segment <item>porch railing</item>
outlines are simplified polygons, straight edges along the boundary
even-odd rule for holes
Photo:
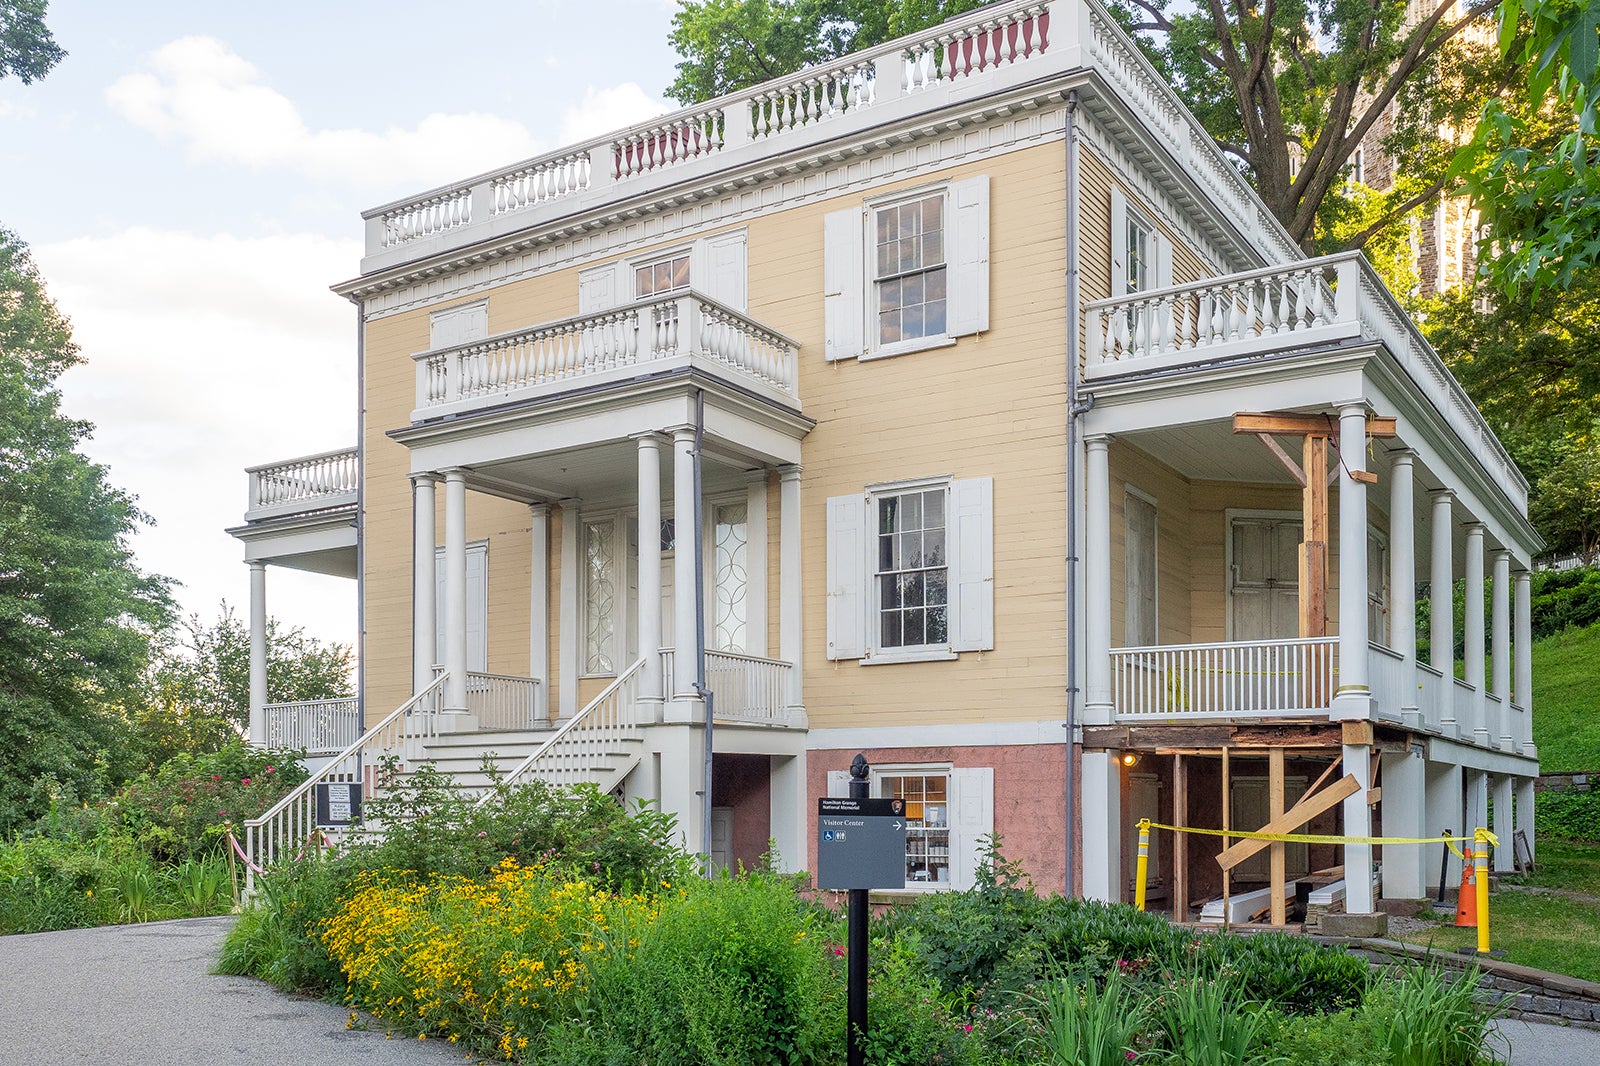
[[[361,732],[358,701],[353,697],[326,700],[298,701],[267,705],[263,708],[266,726],[266,741],[269,746],[302,749],[314,754],[340,751],[357,740]]]
[[[538,715],[537,695],[540,680],[510,675],[468,672],[468,711],[478,719],[480,730],[516,730],[533,728],[543,724]]]
[[[1401,707],[1416,705],[1415,679],[1407,685],[1405,657],[1383,645],[1371,641],[1368,657],[1369,686],[1373,694],[1376,711],[1381,717],[1396,722],[1402,721]]]
[[[648,663],[648,657],[641,657],[555,732],[546,742],[501,778],[502,784],[510,785],[524,779],[539,779],[556,786],[570,786],[592,781],[623,756],[623,746],[643,739],[643,724],[638,707],[638,679]],[[489,791],[480,800],[480,804],[489,801],[495,793]]]
[[[1427,663],[1419,662],[1416,665],[1416,677],[1418,704],[1421,720],[1420,724],[1434,731],[1440,731],[1443,717],[1443,694],[1445,690],[1444,676]]]
[[[737,653],[708,651],[706,655],[706,685],[714,695],[714,713],[718,720],[757,724],[786,725],[790,723],[789,697],[793,668],[792,663]],[[674,690],[676,658],[674,648],[661,649],[662,690],[670,695]]]
[[[352,447],[248,468],[248,498],[245,518],[247,522],[289,514],[332,509],[355,504],[360,475],[357,449]]]
[[[423,412],[464,401],[476,401],[566,387],[577,378],[605,380],[676,359],[707,363],[793,396],[797,385],[797,343],[763,326],[743,314],[702,295],[693,293],[642,300],[606,311],[555,321],[413,356],[416,363],[417,408]]]
[[[1154,646],[1112,649],[1112,701],[1119,718],[1261,717],[1300,714],[1327,714],[1336,685],[1335,637],[1285,640]]]
[[[325,783],[361,783],[363,802],[373,798],[380,785],[377,772],[380,760],[388,755],[399,759],[403,769],[409,761],[419,757],[427,740],[437,736],[445,677],[441,676],[332,758],[324,767],[258,817],[244,822],[244,844],[253,863],[263,868],[306,851],[312,831],[317,828],[316,807],[316,786]],[[247,882],[253,886],[253,874],[247,874]]]

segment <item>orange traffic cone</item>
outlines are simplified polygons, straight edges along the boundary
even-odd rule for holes
[[[1478,913],[1474,858],[1473,849],[1469,846],[1464,849],[1462,879],[1459,891],[1455,926],[1460,927],[1476,927],[1478,923]]]

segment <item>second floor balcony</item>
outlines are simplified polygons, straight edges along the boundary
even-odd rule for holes
[[[416,403],[413,422],[470,413],[506,404],[617,385],[640,378],[658,378],[676,371],[708,374],[783,407],[798,410],[798,343],[705,295],[692,291],[639,300],[619,307],[540,324],[414,355],[416,370]]]

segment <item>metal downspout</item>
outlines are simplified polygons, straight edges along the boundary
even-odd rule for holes
[[[1067,95],[1064,126],[1064,189],[1066,216],[1066,359],[1068,415],[1066,457],[1066,679],[1064,855],[1064,895],[1069,898],[1077,894],[1074,848],[1077,836],[1075,814],[1077,783],[1076,763],[1079,691],[1077,673],[1078,643],[1078,466],[1078,421],[1082,414],[1079,403],[1078,171],[1076,113],[1079,101],[1076,90]]]
[[[714,696],[706,687],[705,608],[705,590],[703,576],[703,473],[702,452],[704,425],[704,389],[697,389],[693,457],[693,521],[691,549],[694,553],[696,638],[696,672],[695,689],[702,699],[704,707],[704,752],[702,820],[702,843],[705,859],[705,874],[709,878],[714,875],[711,843],[712,819]]]

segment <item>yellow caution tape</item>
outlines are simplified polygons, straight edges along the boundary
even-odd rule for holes
[[[1149,828],[1243,840],[1260,840],[1274,842],[1297,842],[1327,844],[1401,844],[1406,845],[1444,843],[1458,856],[1465,858],[1457,843],[1474,841],[1474,837],[1443,836],[1423,838],[1415,838],[1285,833],[1281,834],[1245,831],[1173,826],[1154,822],[1140,822]],[[1482,829],[1483,840],[1498,847],[1499,841],[1492,833]]]

